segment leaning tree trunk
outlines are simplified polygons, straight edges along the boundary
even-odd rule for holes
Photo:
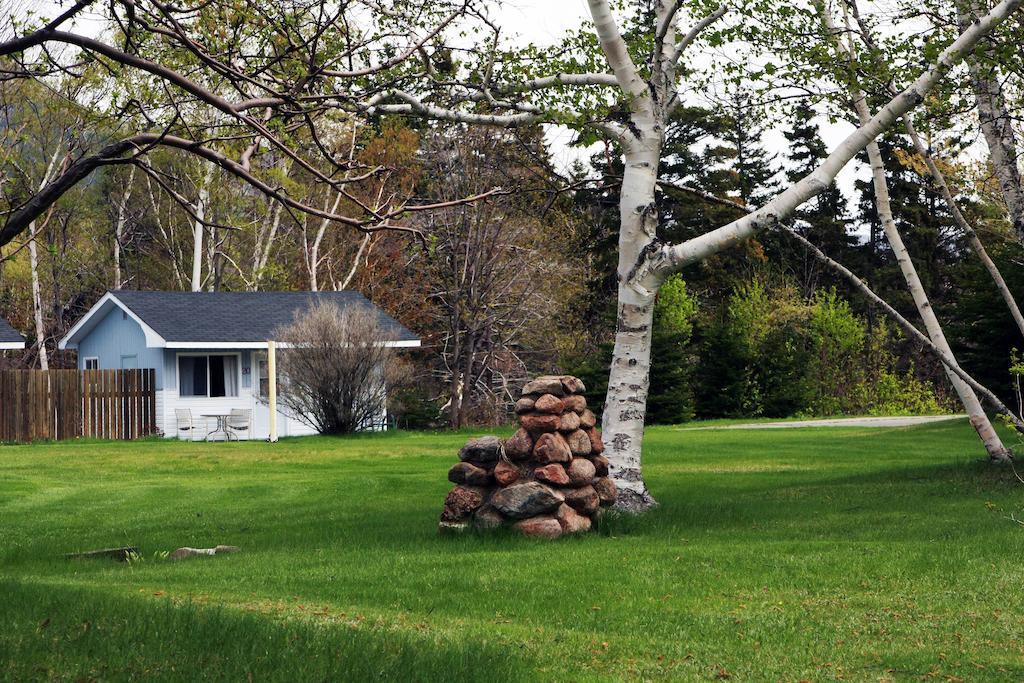
[[[1024,239],[1024,188],[1018,164],[1018,148],[1016,135],[1012,127],[1012,119],[1007,108],[1002,86],[994,66],[996,60],[989,49],[982,49],[985,60],[981,61],[975,56],[969,55],[966,60],[968,65],[982,131],[988,147],[995,176],[1005,201],[1015,233],[1019,239]],[[958,3],[958,19],[962,33],[988,11],[987,6],[977,0],[970,0],[969,7]]]
[[[885,235],[893,251],[929,337],[940,350],[951,358],[955,358],[950,347],[893,218],[883,160],[877,142],[871,142],[867,147],[875,194],[877,212]],[[1010,456],[991,423],[974,391],[958,376],[948,368],[944,368],[948,377],[963,405],[991,460],[1001,462],[1007,461]],[[854,92],[855,108],[862,124],[871,118],[863,92]]]
[[[1008,308],[1022,336],[1024,336],[1024,317],[1014,297],[997,266],[992,260],[977,233],[964,216],[951,192],[944,175],[931,155],[909,118],[905,118],[905,126],[917,152],[923,158],[936,186],[950,210],[954,220],[966,236],[970,245],[989,274]]]
[[[652,130],[643,131],[643,139],[630,143],[625,153],[625,165],[620,198],[620,214],[618,270],[618,296],[615,343],[602,422],[603,436],[610,464],[610,473],[618,488],[618,507],[631,512],[639,512],[654,506],[656,502],[647,490],[641,471],[641,451],[648,394],[655,292],[644,292],[630,286],[629,278],[645,249],[655,239],[658,218],[655,202],[655,191],[662,141]]]

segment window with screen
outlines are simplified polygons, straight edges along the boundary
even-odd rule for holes
[[[234,355],[212,355],[179,355],[178,362],[179,395],[183,397],[238,397],[238,357]]]

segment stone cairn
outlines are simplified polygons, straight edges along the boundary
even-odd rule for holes
[[[556,538],[563,534],[589,531],[600,508],[612,505],[616,501],[617,487],[608,475],[609,461],[602,455],[604,447],[594,413],[587,408],[582,380],[571,376],[541,376],[525,385],[515,408],[520,425],[518,431],[505,442],[491,435],[469,440],[459,453],[460,461],[449,470],[448,479],[456,485],[446,498],[439,528],[443,532],[457,532],[473,527],[485,530],[508,525],[528,536]]]

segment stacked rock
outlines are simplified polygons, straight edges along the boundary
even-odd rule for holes
[[[563,534],[588,531],[601,507],[613,505],[618,491],[608,472],[609,462],[603,455],[604,447],[594,413],[587,408],[582,380],[571,376],[541,376],[525,385],[515,407],[521,428],[505,442],[493,436],[472,439],[459,451],[460,462],[449,470],[449,480],[456,484],[446,499],[439,527],[441,531],[460,531],[470,527],[487,528],[510,526],[529,536],[556,538]]]

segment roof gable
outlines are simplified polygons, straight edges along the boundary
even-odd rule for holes
[[[21,334],[16,331],[6,320],[0,317],[0,349],[17,349],[24,348],[25,342]]]
[[[328,292],[183,292],[114,290],[103,298],[126,310],[147,332],[147,346],[196,347],[263,343],[272,338],[276,330],[293,322],[296,314],[321,301],[334,301],[341,309],[364,308],[375,312],[387,342],[405,345],[418,345],[418,337],[355,291]],[[88,318],[100,312],[97,304],[62,341],[62,345],[77,345],[78,340],[92,329],[86,324]]]

